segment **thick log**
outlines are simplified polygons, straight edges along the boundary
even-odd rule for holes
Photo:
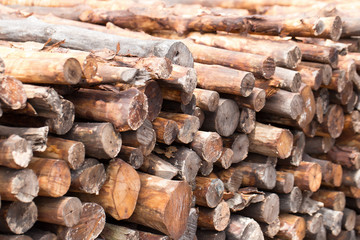
[[[253,110],[249,108],[241,108],[240,111],[240,117],[238,126],[236,130],[244,133],[249,134],[255,129],[256,117],[256,112]]]
[[[182,105],[186,105],[190,103],[193,98],[193,93],[187,93],[181,90],[175,89],[176,88],[165,87],[161,87],[160,85],[161,94],[163,97],[163,99],[175,102],[181,103]]]
[[[281,239],[302,239],[305,237],[306,223],[304,219],[304,218],[290,214],[281,214],[279,215],[280,223],[280,229],[277,235],[275,236]]]
[[[169,145],[175,140],[179,130],[178,129],[176,122],[161,117],[157,117],[157,119],[156,117],[152,123],[153,127],[153,128],[156,134],[156,141]]]
[[[16,201],[14,202],[3,202],[0,211],[0,230],[3,232],[19,234],[22,234],[29,230],[35,223],[37,219],[38,215],[37,207],[34,202],[23,203],[23,202]]]
[[[340,235],[335,236],[330,233],[328,233],[326,237],[328,238],[326,239],[332,240],[336,239],[337,240],[356,240],[357,238],[355,231],[347,231],[343,230],[338,234]]]
[[[342,211],[344,210],[346,201],[345,196],[343,192],[335,191],[320,189],[320,190],[314,193],[311,197],[313,199],[324,203],[324,207],[332,209],[336,211]]]
[[[294,180],[295,186],[297,186],[302,190],[308,190],[314,192],[316,192],[319,188],[321,184],[322,176],[321,168],[319,164],[310,162],[301,162],[299,166],[298,167],[294,166],[279,166],[278,170],[292,173],[294,174],[295,182]]]
[[[241,108],[246,107],[244,108],[249,108],[258,112],[265,106],[266,100],[265,101],[266,94],[264,90],[260,88],[254,87],[252,93],[247,97],[237,96],[235,95],[223,94],[220,96],[234,100],[239,107]]]
[[[247,53],[232,51],[224,49],[216,48],[203,45],[197,44],[190,40],[183,40],[183,43],[188,47],[191,52],[193,56],[195,61],[200,63],[207,64],[213,64],[225,66],[244,71],[252,72],[255,76],[259,77],[263,77],[268,80],[274,73],[275,69],[275,61],[272,57],[259,55],[255,54]]]
[[[318,158],[313,158],[306,154],[304,154],[303,157],[303,161],[308,162],[316,163],[320,165],[322,176],[322,181],[328,183],[330,183],[334,176],[333,173],[333,167],[331,162],[326,160],[316,159]]]
[[[31,149],[31,144],[25,139],[16,135],[11,135],[6,139],[0,139],[0,165],[11,168],[18,169],[26,168],[31,160],[33,153]],[[1,132],[1,126],[0,129]]]
[[[299,73],[300,73],[302,82],[306,84],[312,88],[310,89],[317,90],[318,90],[323,82],[323,70],[318,68],[313,68],[315,67],[300,64],[296,69]]]
[[[220,167],[224,169],[228,169],[231,165],[232,164],[232,160],[234,153],[234,151],[230,148],[224,147],[222,151],[222,153],[219,159],[214,163],[215,165]]]
[[[215,112],[205,112],[205,118],[207,120],[203,123],[202,128],[208,131],[215,131],[221,135],[227,137],[234,133],[237,127],[239,122],[240,112],[238,107],[235,101],[228,99],[220,98],[218,106]]]
[[[103,230],[105,225],[105,212],[103,208],[99,205],[95,203],[91,202],[87,202],[82,204],[82,212],[79,223],[72,227],[68,227],[56,225],[52,225],[56,227],[54,229],[59,239],[69,240],[82,239],[96,239],[100,234]]]
[[[110,161],[108,166],[106,170],[106,180],[99,192],[99,195],[88,194],[84,193],[73,193],[73,196],[75,196],[86,202],[93,202],[97,203],[103,207],[106,213],[110,214],[114,218],[118,220],[124,219],[128,219],[134,211],[137,199],[139,194],[140,188],[140,182],[139,177],[136,171],[131,166],[120,159],[115,159]]]
[[[198,240],[224,240],[226,239],[226,235],[225,231],[221,231],[221,232],[216,231],[204,230],[198,229],[196,233],[196,236]]]
[[[294,175],[291,173],[279,171],[277,171],[276,174],[276,184],[273,190],[274,192],[278,193],[289,194],[292,190],[294,187]]]
[[[298,92],[302,81],[300,73],[298,71],[294,71],[289,69],[279,67],[275,67],[275,72],[272,78],[271,79],[278,82],[278,87],[285,90],[292,92]]]
[[[86,155],[89,156],[101,159],[107,159],[115,157],[119,153],[122,143],[121,135],[115,131],[113,126],[109,123],[94,123],[76,122],[68,133],[64,137],[71,140],[78,141],[83,143],[85,147]]]
[[[224,147],[227,147],[232,149],[233,151],[233,155],[231,159],[231,163],[236,163],[240,162],[246,158],[248,154],[249,142],[248,136],[245,134],[238,134],[236,133],[228,137],[224,137],[222,138]]]
[[[218,106],[220,97],[218,93],[218,92],[210,90],[195,88],[193,94],[195,95],[196,101],[196,106],[200,107],[203,110],[212,112],[216,110]]]
[[[208,65],[199,63],[195,63],[194,67],[197,73],[197,86],[201,88],[229,94],[239,95],[244,97],[248,97],[251,93],[254,87],[254,83],[255,79],[252,73],[218,65]],[[223,81],[222,79],[227,79],[227,81]]]
[[[200,177],[196,177],[196,187],[193,193],[196,198],[196,204],[202,206],[212,208],[214,208],[218,205],[222,199],[224,191],[224,184],[220,179],[214,178]]]
[[[278,217],[273,223],[269,224],[264,223],[260,222],[259,224],[261,228],[262,232],[263,232],[265,237],[272,238],[279,232],[280,228],[280,221]]]
[[[297,187],[294,187],[290,193],[288,194],[278,194],[280,201],[280,212],[285,213],[297,213],[302,203],[302,194],[301,190]]]
[[[323,208],[319,210],[320,211],[318,212],[323,214],[324,225],[327,230],[333,235],[336,236],[340,234],[342,224],[343,212],[339,211],[332,210],[327,208]]]
[[[228,204],[224,201],[222,201],[213,209],[202,207],[199,208],[199,217],[197,222],[199,227],[211,230],[221,231],[225,230],[228,225],[230,222],[230,210]]]
[[[358,94],[354,91],[353,91],[350,93],[351,95],[347,104],[342,106],[344,113],[352,113],[355,108],[356,105],[358,101]]]
[[[290,157],[282,160],[277,164],[281,165],[285,165],[288,164],[296,166],[298,166],[302,160],[302,158],[305,146],[306,141],[305,139],[305,135],[302,131],[296,130],[294,131],[292,131],[293,137],[293,145]]]
[[[200,122],[198,118],[197,117],[185,114],[163,112],[161,112],[158,116],[166,119],[175,121],[178,127],[179,131],[177,135],[177,140],[178,140],[183,143],[187,144],[193,141],[193,139],[200,126]]]
[[[172,71],[168,79],[160,79],[156,81],[161,85],[161,86],[174,88],[186,92],[184,93],[189,93],[193,92],[196,87],[197,78],[196,71],[192,68],[188,68],[177,65],[173,65],[172,67]]]
[[[338,191],[340,191],[344,192],[344,193],[346,197],[355,198],[360,198],[360,189],[352,186],[341,186],[335,189]]]
[[[222,148],[223,143],[220,135],[216,133],[212,132],[199,131],[195,133],[194,138],[190,145],[190,148],[194,150],[202,159],[208,162],[215,162],[220,158],[222,151],[223,146]]]
[[[194,111],[192,115],[199,118],[200,123],[200,127],[202,126],[205,120],[205,115],[204,111],[202,111],[199,107],[195,107]]]
[[[323,215],[320,213],[316,213],[312,216],[308,215],[300,215],[305,219],[306,223],[306,237],[312,239],[313,236],[314,238],[314,235],[318,234],[323,226]]]
[[[48,158],[59,159],[64,160],[68,164],[71,169],[76,169],[80,167],[83,163],[85,159],[85,145],[81,142],[75,141],[49,136],[47,142],[47,148],[42,152],[35,152],[35,156],[44,158]]]
[[[5,108],[9,108],[13,110],[21,109],[25,107],[27,100],[27,95],[25,91],[24,86],[20,81],[10,76],[6,76],[1,74],[0,77],[0,99]],[[0,61],[0,73],[2,73],[3,65],[4,64],[2,58]]]
[[[348,208],[344,208],[343,213],[344,213],[342,221],[342,228],[348,231],[352,231],[355,227],[356,221],[356,212],[353,210]]]
[[[142,149],[126,146],[122,146],[121,149],[120,153],[118,155],[120,158],[129,164],[135,169],[139,169],[143,163],[144,161],[144,156],[141,150]]]
[[[293,136],[289,130],[279,128],[268,125],[263,124],[256,122],[256,126],[253,132],[249,133],[249,151],[265,155],[270,156],[278,157],[282,159],[290,156],[293,145]]]
[[[240,168],[233,167],[225,170],[221,170],[217,172],[216,173],[216,177],[223,181],[225,189],[229,192],[233,192],[234,193],[238,191],[242,182],[243,176],[242,172]]]
[[[75,116],[75,108],[73,103],[65,99],[61,99],[62,110],[63,108],[62,114],[59,115],[54,118],[45,119],[44,124],[40,125],[43,126],[49,126],[49,131],[56,134],[60,135],[64,135],[65,134],[71,129],[74,122]]]
[[[146,239],[153,240],[170,240],[170,238],[171,237],[167,236],[156,234],[149,232],[142,231],[138,231],[139,233],[139,239],[142,240],[148,240]]]
[[[3,187],[0,190],[1,199],[9,201],[18,201],[22,202],[27,203],[31,202],[38,194],[39,190],[39,183],[37,177],[34,172],[30,169],[17,170],[1,167],[0,170],[0,181]]]
[[[346,72],[344,70],[338,69],[340,70],[333,70],[330,83],[327,85],[321,85],[321,87],[338,92],[339,93],[343,91],[345,87],[346,81],[345,76]]]
[[[138,90],[134,88],[116,94],[110,92],[94,90],[83,89],[71,95],[68,95],[67,98],[74,103],[76,112],[79,117],[99,121],[109,121],[120,131],[135,130],[139,128],[146,118],[148,111],[148,104],[146,96]],[[97,100],[101,98],[101,101]],[[89,111],[91,108],[91,114]]]
[[[337,49],[332,47],[323,46],[298,42],[296,42],[297,46],[300,48],[302,55],[302,60],[303,60],[322,63],[329,64],[332,68],[336,68],[338,64],[338,53],[339,53]]]
[[[305,66],[316,69],[319,69],[322,74],[322,78],[321,76],[322,82],[321,81],[320,85],[325,85],[325,86],[329,85],[330,81],[331,81],[332,73],[332,69],[330,65],[328,64],[324,64],[312,62],[305,62],[305,61],[301,63],[301,66]],[[316,89],[312,88],[315,90],[318,90]],[[306,79],[301,79],[304,80]]]
[[[335,142],[333,138],[327,137],[315,137],[311,138],[307,137],[304,151],[309,154],[321,154],[329,152],[330,150],[333,146]]]
[[[312,192],[308,191],[304,191],[303,194],[303,198],[302,203],[298,212],[304,214],[310,215],[311,216],[315,213],[319,211],[319,209],[323,208],[324,206],[324,204],[322,202],[316,201],[311,198]]]
[[[45,240],[56,240],[57,238],[57,236],[49,231],[44,231],[40,229],[36,228],[31,228],[30,230],[26,232],[26,235],[32,238],[32,239]]]
[[[226,239],[233,240],[239,240],[254,239],[263,240],[264,238],[263,234],[259,225],[256,221],[251,218],[240,216],[242,215],[234,215],[234,213],[231,217],[230,222],[226,230],[225,229],[226,235]]]
[[[263,202],[255,203],[250,205],[240,212],[241,215],[253,218],[257,221],[264,222],[269,224],[275,221],[279,215],[280,202],[278,197],[277,194],[271,193],[266,193],[265,195],[265,199]]]
[[[72,227],[79,223],[82,210],[82,203],[78,198],[74,197],[67,197],[53,198],[41,197],[35,199],[35,203],[38,209],[38,221],[56,224],[68,227]]]
[[[139,232],[135,230],[125,227],[118,225],[111,224],[106,222],[103,230],[100,235],[102,238],[107,239],[122,239],[126,240],[139,239]]]
[[[171,179],[177,175],[179,170],[174,166],[170,163],[153,154],[149,154],[148,156],[144,156],[144,160],[143,163],[139,169],[144,172],[153,175],[166,179]]]
[[[100,163],[95,159],[91,158],[87,158],[83,164],[79,168],[75,170],[71,170],[71,185],[69,191],[72,192],[82,192],[92,194],[99,194],[99,192],[106,180],[106,174],[105,170],[104,165]]]
[[[328,110],[324,117],[324,120],[322,124],[320,124],[318,129],[317,130],[316,135],[321,136],[325,136],[333,138],[336,138],[340,136],[344,126],[344,114],[342,109],[339,105],[335,104],[331,105],[330,105]]]
[[[155,176],[139,173],[141,182],[141,187],[135,210],[129,220],[129,221],[141,224],[153,228],[162,232],[171,237],[176,239],[180,237],[186,229],[186,225],[190,210],[191,194],[191,190],[188,184],[183,181],[176,181],[166,180]],[[156,201],[149,201],[150,195],[152,199],[159,199]]]
[[[198,227],[199,210],[196,208],[191,208],[189,214],[188,220],[187,222],[187,226],[185,231],[179,239],[180,240],[189,240],[196,239],[197,225]]]

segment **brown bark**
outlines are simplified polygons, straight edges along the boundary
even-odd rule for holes
[[[82,192],[92,194],[99,194],[99,192],[106,180],[106,174],[105,169],[103,164],[98,162],[96,159],[91,158],[87,158],[83,164],[77,169],[71,171],[71,185],[69,191],[72,192]]]
[[[276,184],[273,190],[274,192],[278,193],[289,194],[292,190],[294,186],[294,175],[291,173],[279,171],[277,171],[276,174]]]
[[[220,202],[222,199],[224,191],[224,186],[223,182],[219,179],[215,178],[200,177],[196,177],[196,187],[193,193],[196,198],[196,204],[202,206],[211,208],[215,208]]]
[[[278,194],[280,201],[280,212],[285,213],[297,213],[299,210],[302,203],[302,194],[301,190],[297,187],[294,187],[289,194]]]
[[[156,140],[159,142],[169,145],[175,140],[179,130],[175,121],[169,120],[161,117],[157,117],[152,123],[154,131],[155,131],[156,135]]]
[[[197,86],[201,88],[216,91],[218,92],[232,94],[247,97],[250,95],[254,87],[254,83],[255,79],[252,73],[218,65],[210,65],[198,63],[194,63],[194,67],[197,73]],[[223,81],[222,79],[227,79],[227,81]]]
[[[221,232],[216,231],[204,230],[198,229],[196,233],[197,240],[224,240],[226,239],[226,235],[225,231],[221,231]]]
[[[24,108],[26,104],[27,100],[27,95],[25,91],[24,86],[20,81],[10,76],[5,76],[1,74],[0,77],[0,98],[1,102],[5,108],[9,108],[13,110],[16,110]],[[1,66],[3,62],[0,59],[0,74],[1,72],[2,66]]]
[[[304,43],[296,42],[297,46],[300,48],[302,55],[302,60],[330,64],[332,68],[336,68],[338,64],[338,51],[336,48],[330,47]]]
[[[60,135],[63,135],[67,133],[71,128],[74,122],[75,116],[75,108],[73,103],[65,99],[61,99],[61,103],[63,111],[62,114],[59,115],[54,118],[49,118],[44,121],[44,125],[49,126],[49,130],[52,134],[53,133]]]
[[[100,190],[99,195],[88,194],[84,193],[73,193],[73,195],[79,198],[83,201],[93,202],[97,203],[103,207],[106,213],[110,214],[114,218],[118,220],[124,219],[128,219],[134,211],[137,199],[139,194],[140,188],[140,182],[139,177],[136,171],[131,166],[120,159],[115,159],[110,161],[109,165],[106,170],[106,174],[107,178],[104,184]]]
[[[219,159],[214,163],[215,165],[224,169],[228,169],[231,165],[232,164],[232,160],[234,153],[234,151],[230,148],[224,147],[222,151],[222,153]]]
[[[330,81],[331,81],[332,73],[332,69],[330,65],[328,64],[324,64],[312,62],[307,62],[305,61],[301,63],[301,66],[306,67],[306,66],[311,68],[318,69],[319,69],[322,74],[322,78],[321,76],[322,82],[319,84],[321,85],[325,85],[325,86],[329,85]],[[313,89],[316,90],[318,89]]]
[[[170,240],[170,237],[168,236],[161,235],[148,232],[141,231],[137,231],[139,232],[139,239],[142,240]]]
[[[254,219],[238,215],[232,214],[231,219],[227,229],[225,230],[226,234],[226,239],[233,240],[237,240],[256,239],[263,240],[264,238],[263,234],[259,225]]]
[[[347,104],[342,106],[344,113],[349,113],[353,112],[358,101],[358,94],[354,91],[353,91],[350,93],[351,95]]]
[[[155,176],[139,173],[141,182],[141,187],[136,207],[134,212],[129,220],[132,222],[138,223],[158,230],[173,238],[177,239],[182,235],[186,228],[187,219],[189,215],[191,198],[191,190],[188,184],[183,181],[176,181],[166,180]],[[157,199],[157,201],[149,201],[149,199]]]
[[[345,83],[345,86],[343,90],[339,93],[333,91],[329,91],[329,98],[331,103],[333,103],[343,105],[347,105],[349,102],[351,98],[351,95],[353,91],[353,82],[349,81]]]
[[[280,229],[276,237],[278,237],[281,239],[302,239],[305,237],[306,223],[304,219],[304,218],[290,214],[281,214],[279,215],[280,223]]]
[[[240,111],[241,111],[240,114],[239,125],[238,123],[237,131],[249,134],[255,129],[256,117],[256,112],[253,110],[249,108],[241,108]]]
[[[26,235],[32,238],[32,239],[45,240],[56,240],[57,238],[57,236],[49,231],[44,231],[40,229],[36,228],[31,228],[30,230],[26,232]]]
[[[31,145],[26,139],[22,138],[17,135],[11,135],[6,139],[0,139],[0,165],[3,166],[16,169],[26,168],[31,160],[33,154],[31,149]],[[0,129],[1,132],[1,126]]]
[[[79,223],[82,210],[82,203],[78,198],[74,197],[69,197],[51,198],[41,197],[35,199],[35,203],[38,209],[38,221],[56,224],[68,227],[72,227]]]
[[[239,107],[244,107],[249,108],[258,112],[264,107],[266,102],[265,97],[266,99],[266,94],[264,90],[260,88],[255,87],[250,95],[247,97],[238,96],[234,95],[223,94],[220,96],[225,97],[231,99],[235,101]]]
[[[218,106],[220,97],[218,93],[218,92],[210,90],[195,88],[193,94],[195,95],[196,101],[196,106],[200,107],[203,110],[212,112],[216,110]]]
[[[121,149],[120,153],[118,155],[120,158],[129,164],[135,169],[139,169],[143,163],[144,161],[144,156],[142,152],[139,148],[137,148],[126,146],[122,146]]]
[[[108,92],[95,90],[83,89],[74,94],[66,96],[68,99],[73,102],[75,106],[76,114],[80,117],[97,121],[109,121],[120,131],[135,130],[141,126],[147,116],[148,110],[148,103],[145,95],[138,90],[133,88],[128,90],[120,92],[119,94]],[[97,100],[101,98],[101,101]]]
[[[282,89],[292,92],[298,92],[302,81],[300,73],[298,71],[294,71],[289,69],[279,67],[275,67],[275,72],[272,78],[271,79],[277,82],[277,86]]]
[[[341,146],[335,145],[327,154],[327,159],[333,162],[341,165],[349,169],[354,170],[359,169],[360,167],[360,153],[358,149],[354,147],[345,146]]]
[[[35,156],[39,157],[48,158],[59,159],[64,160],[68,164],[71,169],[76,169],[80,167],[83,163],[85,158],[85,148],[82,142],[75,141],[49,136],[47,142],[47,148],[42,152],[35,152]]]
[[[208,162],[215,162],[220,158],[222,151],[223,146],[222,148],[223,143],[220,135],[216,133],[212,132],[211,132],[200,131],[196,132],[193,140],[190,145],[190,148],[194,150],[202,159]]]
[[[214,177],[217,178],[218,178],[223,181],[225,189],[229,192],[230,192],[234,193],[238,191],[242,182],[243,176],[241,169],[234,167],[235,168],[231,168],[224,170],[217,171]]]
[[[121,239],[128,240],[135,239],[139,239],[139,232],[137,231],[123,226],[111,224],[109,223],[105,223],[105,226],[103,230],[100,235],[102,238],[107,239]]]
[[[186,230],[185,231],[179,239],[182,240],[192,239],[196,239],[197,226],[198,224],[199,210],[196,208],[192,207],[190,210],[188,218]]]
[[[349,170],[345,168],[343,170],[342,185],[345,186],[351,186],[355,187],[360,188],[360,170]]]
[[[294,131],[292,131],[293,137],[293,146],[291,154],[289,158],[284,159],[278,162],[280,163],[277,164],[284,165],[291,165],[298,166],[302,160],[302,158],[304,151],[306,141],[305,139],[305,135],[302,131],[296,130]]]
[[[318,158],[313,158],[306,154],[304,154],[303,157],[303,161],[308,162],[316,163],[320,165],[322,176],[322,181],[326,183],[330,183],[333,179],[333,167],[331,162],[326,160],[316,159]]]
[[[170,179],[169,180],[173,178],[177,175],[179,170],[174,166],[168,162],[153,154],[149,154],[148,156],[144,156],[144,161],[140,168],[139,169],[144,172],[153,175],[166,179]]]
[[[318,68],[314,68],[314,67],[301,64],[295,69],[300,73],[302,82],[306,84],[312,88],[314,90],[318,90],[323,82],[323,70]]]
[[[16,201],[14,202],[7,202],[2,204],[0,211],[0,230],[3,232],[19,234],[22,234],[29,230],[35,223],[37,219],[38,215],[37,208],[34,202],[23,203],[23,202]]]
[[[314,137],[312,138],[306,138],[305,151],[306,153],[311,154],[320,154],[329,152],[333,146],[335,142],[333,138],[327,137]]]
[[[344,114],[342,109],[339,105],[335,104],[329,106],[329,111],[325,114],[323,123],[319,126],[317,130],[316,135],[320,136],[324,136],[334,138],[336,138],[340,136],[344,126]]]
[[[161,94],[162,95],[164,100],[167,100],[180,103],[183,105],[189,104],[193,98],[193,93],[187,93],[181,90],[173,88],[163,86],[160,86]]]
[[[279,232],[280,228],[280,221],[278,217],[273,223],[269,224],[264,223],[260,222],[259,224],[261,228],[262,232],[263,232],[265,237],[272,238]]]
[[[230,221],[230,210],[228,204],[224,201],[222,201],[213,209],[202,207],[199,208],[199,217],[197,222],[199,227],[206,229],[212,230],[221,231],[225,230],[228,225]]]
[[[199,107],[195,107],[194,111],[192,115],[199,118],[200,123],[200,127],[202,126],[205,120],[205,115],[204,111],[202,111]]]
[[[335,191],[320,189],[320,190],[314,193],[311,197],[313,199],[324,203],[324,207],[332,209],[336,211],[342,211],[344,210],[346,201],[345,196],[343,192]]]
[[[196,80],[197,78],[196,71],[192,68],[183,67],[178,65],[173,65],[172,67],[172,71],[170,75],[167,79],[160,79],[156,81],[161,85],[159,86],[174,88],[185,92],[186,93],[192,93],[196,87]]]
[[[201,159],[201,163],[199,171],[200,175],[206,177],[208,176],[213,172],[214,168],[214,164],[213,162],[209,162],[202,160]]]
[[[323,214],[324,225],[325,227],[332,235],[336,236],[340,234],[342,224],[343,212],[339,211],[332,210],[327,208],[323,208],[318,211]]]
[[[360,112],[355,110],[356,111],[352,111],[350,114],[346,114],[344,120],[344,127],[341,135],[339,140],[341,141],[341,140],[354,138],[355,135],[359,133],[360,133]]]
[[[343,91],[345,87],[346,82],[345,75],[345,71],[340,69],[338,70],[333,70],[330,83],[327,85],[322,85],[321,87],[327,88],[327,89],[335,91],[339,93]]]

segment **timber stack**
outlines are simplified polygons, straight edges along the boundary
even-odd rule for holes
[[[57,1],[25,0],[0,0],[0,166],[1,196],[0,219],[0,239],[64,239],[68,240],[103,239],[259,240],[264,239],[360,239],[360,20],[355,9],[360,7],[358,2],[316,1],[216,0],[152,0],[148,1],[78,0]]]

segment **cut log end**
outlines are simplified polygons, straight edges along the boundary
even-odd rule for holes
[[[221,156],[222,150],[222,140],[220,135],[216,133],[211,133],[209,137],[206,140],[203,146],[204,147],[203,151],[204,159],[205,159],[211,162],[216,162],[219,158]]]
[[[84,161],[85,151],[85,147],[83,143],[81,142],[76,142],[69,148],[68,153],[68,157],[67,161],[71,169],[76,169],[80,167],[83,163]]]
[[[309,173],[309,190],[313,192],[316,192],[320,187],[322,178],[321,169],[320,165],[318,164],[313,164],[308,171]]]
[[[302,57],[301,51],[299,47],[294,45],[291,50],[287,52],[286,63],[287,67],[291,68],[292,69],[296,68],[301,61],[301,55]]]
[[[269,79],[270,77],[274,75],[275,71],[276,63],[275,65],[275,60],[271,57],[266,57],[264,61],[262,67],[262,75],[265,79]]]
[[[11,232],[15,233],[16,234],[22,234],[27,231],[33,226],[37,219],[38,215],[38,211],[36,206],[34,202],[25,203],[21,202],[13,202],[10,204],[11,205],[6,207],[7,214],[5,219],[7,226]]]
[[[317,36],[324,32],[325,28],[325,24],[323,20],[319,19],[314,23],[312,30],[314,31],[314,36]]]
[[[168,51],[164,56],[169,59],[170,59],[172,63],[182,66],[187,67],[193,68],[194,66],[194,60],[192,55],[190,51],[184,43],[180,42],[176,42],[171,45],[171,46],[168,50]]]
[[[185,120],[183,127],[180,128],[178,133],[177,137],[179,141],[186,144],[190,143],[193,139],[195,134],[199,128],[200,126],[200,122],[199,118],[195,117],[192,117]]]
[[[128,126],[129,126],[131,130],[135,130],[139,128],[143,123],[147,116],[148,112],[148,104],[147,97],[143,94],[139,92],[132,100],[130,104],[129,105],[129,109]]]
[[[122,144],[122,142],[121,135],[116,133],[114,130],[113,126],[110,124],[104,124],[102,133],[101,138],[101,145],[104,151],[109,158],[113,158],[117,156],[117,155],[120,151]]]
[[[228,204],[224,201],[223,201],[218,204],[218,205],[214,210],[214,214],[213,218],[214,222],[214,227],[216,231],[223,231],[228,225],[230,221],[230,210]]]
[[[222,136],[229,136],[234,133],[238,125],[240,116],[240,112],[238,106],[233,100],[225,99],[224,100],[220,102],[219,106],[216,112],[215,127],[218,133]]]
[[[285,130],[281,132],[281,134],[278,139],[277,147],[277,151],[280,158],[283,159],[288,157],[291,155],[293,144],[293,136],[289,130]]]
[[[165,144],[169,145],[174,141],[175,141],[177,135],[179,130],[178,129],[176,122],[172,121],[168,121],[165,126],[164,129],[163,140]]]
[[[63,66],[64,72],[64,78],[65,78],[67,83],[70,84],[76,84],[80,82],[82,74],[81,66],[79,62],[74,58],[71,58],[67,59]]]
[[[222,198],[223,194],[224,186],[223,182],[219,179],[214,179],[211,181],[211,185],[210,185],[206,194],[206,200],[207,204],[210,208],[214,208],[218,205]]]
[[[84,170],[81,175],[79,180],[80,184],[80,190],[87,193],[92,194],[98,194],[100,190],[106,179],[105,177],[106,175],[105,169],[103,165],[104,164],[97,164]]]
[[[248,97],[251,93],[254,87],[255,78],[252,73],[246,73],[243,78],[240,85],[240,95],[244,97]]]
[[[15,181],[12,182],[14,191],[12,194],[14,194],[16,200],[27,203],[32,201],[37,195],[38,197],[39,188],[38,179],[34,172],[30,169],[25,169],[18,172],[17,172]]]
[[[10,143],[12,145],[9,146],[11,150],[11,153],[13,160],[17,167],[15,168],[26,168],[31,160],[31,158],[33,154],[32,150],[31,145],[27,140],[16,135],[11,135],[7,140],[6,142]],[[11,166],[14,167],[16,166]]]
[[[340,39],[342,32],[342,21],[340,17],[339,16],[335,16],[335,17],[332,24],[331,28],[330,37],[333,41],[338,41]]]
[[[340,136],[342,132],[344,125],[344,120],[345,122],[344,115],[342,108],[338,105],[334,105],[332,106],[331,106],[327,113],[328,119],[326,123],[327,124],[327,128],[329,133],[332,138],[336,138]]]
[[[255,97],[254,105],[254,109],[257,113],[258,112],[265,106],[266,100],[266,93],[265,91],[261,89],[261,91],[257,91],[256,93],[257,93]]]

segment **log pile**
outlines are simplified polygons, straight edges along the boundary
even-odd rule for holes
[[[350,3],[319,1],[304,2],[300,1],[212,1],[190,0],[114,1],[84,0],[70,1],[0,0],[0,179],[4,185],[0,190],[0,239],[180,239],[184,240],[217,239],[253,240],[262,239],[356,239],[360,237],[360,41],[359,19]]]

